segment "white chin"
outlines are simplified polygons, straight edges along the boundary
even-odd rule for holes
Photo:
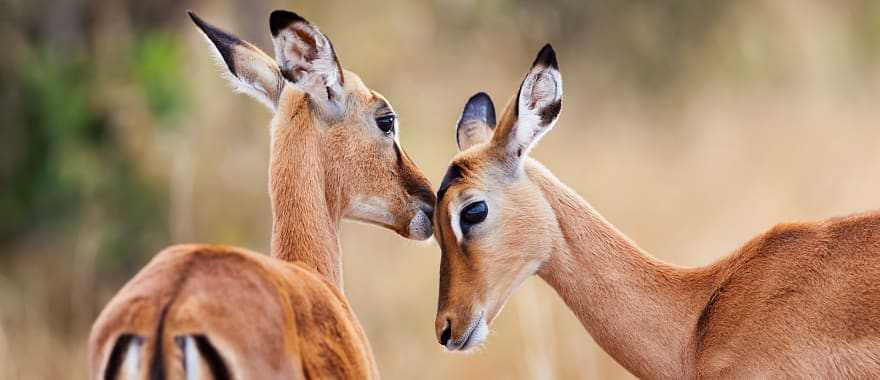
[[[479,323],[472,334],[471,337],[465,345],[465,346],[460,349],[463,351],[469,351],[480,346],[484,343],[487,338],[489,334],[489,330],[485,319],[481,318]]]
[[[460,338],[465,339],[464,343],[460,341],[456,342],[451,341],[447,342],[446,349],[450,351],[467,352],[479,347],[484,343],[489,334],[488,326],[484,318],[481,318],[468,337]]]
[[[422,210],[418,210],[410,222],[408,227],[410,239],[419,240],[425,240],[431,237],[433,233],[432,224],[430,218]]]

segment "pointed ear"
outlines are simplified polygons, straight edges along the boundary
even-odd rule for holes
[[[466,104],[461,116],[458,121],[457,126],[456,138],[459,150],[460,151],[466,150],[472,146],[489,141],[493,133],[496,123],[496,119],[494,105],[490,97],[485,92],[479,92],[471,97]]]
[[[297,14],[289,11],[277,10],[270,14],[270,28],[273,38],[276,60],[281,69],[282,75],[312,97],[312,99],[331,107],[330,111],[338,110],[343,103],[345,95],[343,91],[344,75],[331,42],[319,29]]]
[[[544,134],[553,127],[561,111],[562,81],[555,52],[549,43],[542,48],[522,83],[514,101],[508,106],[502,121],[494,135],[492,143],[501,149],[508,158],[516,160],[522,159]]]
[[[206,22],[190,11],[186,11],[193,21],[210,43],[218,59],[228,71],[226,77],[236,90],[247,94],[258,100],[274,111],[277,107],[278,100],[284,83],[279,67],[272,59],[258,48],[243,40]]]

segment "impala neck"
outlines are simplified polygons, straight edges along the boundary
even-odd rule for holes
[[[303,125],[311,122],[311,115],[306,100],[302,99],[297,106],[292,107],[289,114],[279,113],[273,121],[270,167],[270,192],[273,216],[271,247],[272,256],[288,262],[298,262],[324,276],[342,289],[341,253],[338,238],[338,227],[341,216],[341,199],[332,189],[336,188],[324,170],[318,133],[316,129]],[[291,96],[286,90],[283,96]]]
[[[663,263],[646,254],[595,211],[588,203],[544,169],[530,170],[530,176],[541,188],[546,199],[555,212],[563,238],[555,244],[555,251],[539,271],[539,276],[555,289],[597,343],[619,363],[639,377],[668,378],[688,377],[694,356],[693,338],[697,322],[709,295],[706,278],[697,271],[675,267]]]

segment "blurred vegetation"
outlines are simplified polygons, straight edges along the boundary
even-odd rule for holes
[[[14,152],[2,181],[10,191],[0,193],[0,213],[6,216],[0,222],[0,245],[34,229],[63,230],[73,224],[79,224],[85,213],[94,212],[101,218],[113,222],[96,225],[102,237],[99,248],[100,266],[111,272],[136,270],[142,262],[133,252],[141,252],[154,247],[156,241],[167,240],[166,198],[160,189],[138,173],[131,157],[113,130],[107,111],[95,96],[99,86],[96,71],[100,67],[84,49],[48,49],[37,46],[17,69],[18,82],[13,90],[19,94],[21,104],[14,123],[21,126],[15,139],[3,140],[1,149]],[[160,126],[174,127],[174,120],[184,109],[185,92],[176,87],[185,84],[179,74],[182,63],[174,41],[166,35],[150,33],[134,44],[128,72],[121,72],[122,80],[134,80],[146,99]]]
[[[89,100],[88,78],[82,58],[60,61],[49,58],[46,52],[17,68],[21,71],[17,91],[21,97],[21,113],[16,113],[18,125],[29,126],[20,131],[22,137],[16,141],[4,140],[7,150],[14,149],[13,145],[23,145],[18,156],[12,158],[10,178],[4,178],[4,187],[12,190],[2,194],[2,212],[10,218],[4,218],[1,231],[5,238],[11,238],[16,228],[23,228],[50,214],[55,218],[68,214],[83,180],[84,170],[82,153],[92,151],[95,144],[99,144],[106,131],[104,124],[90,107]]]
[[[880,206],[880,112],[880,3],[868,0],[783,2],[767,1],[556,1],[490,0],[230,2],[98,0],[0,1],[0,42],[7,48],[0,58],[0,379],[84,378],[85,339],[92,321],[111,295],[164,245],[194,241],[239,245],[267,252],[270,219],[266,189],[268,115],[260,105],[234,94],[220,78],[208,50],[183,12],[187,7],[271,53],[266,16],[275,8],[292,8],[316,23],[332,39],[343,64],[389,98],[403,117],[402,144],[432,179],[437,180],[454,151],[451,127],[468,95],[487,90],[500,108],[512,93],[537,48],[549,40],[559,53],[566,88],[566,103],[558,128],[547,136],[534,154],[644,247],[661,258],[690,266],[709,262],[778,220],[823,218]],[[436,245],[416,245],[370,227],[346,224],[343,230],[347,292],[368,333],[386,378],[444,377],[559,378],[619,378],[627,375],[598,349],[557,298],[539,282],[530,280],[499,319],[487,348],[472,356],[449,355],[437,348],[432,330],[438,258]]]
[[[178,40],[168,33],[154,33],[145,34],[135,43],[135,47],[130,64],[132,74],[143,91],[149,105],[151,113],[159,119],[160,126],[173,127],[177,120],[186,109],[186,94],[187,86],[182,71],[184,63],[183,57]]]

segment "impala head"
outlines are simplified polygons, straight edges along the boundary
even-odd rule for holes
[[[438,192],[436,217],[437,238],[442,250],[438,312],[435,326],[439,342],[450,350],[466,350],[481,345],[488,334],[488,327],[497,315],[512,292],[548,258],[551,248],[551,236],[558,236],[558,225],[554,214],[537,185],[526,175],[527,156],[530,149],[555,124],[561,108],[562,84],[555,53],[547,44],[540,52],[519,88],[496,124],[493,104],[487,95],[479,93],[468,101],[457,126],[458,154],[453,158]]]
[[[324,184],[322,197],[333,214],[382,226],[393,230],[405,237],[422,240],[431,237],[434,196],[428,181],[400,147],[398,117],[391,105],[383,96],[367,87],[357,75],[341,66],[330,40],[314,25],[292,12],[277,10],[270,14],[269,25],[274,47],[275,60],[255,46],[206,22],[189,11],[191,18],[208,39],[233,86],[264,104],[275,114],[271,123],[272,153],[270,168],[270,186],[276,213],[291,196],[291,188],[308,186],[319,182]]]

